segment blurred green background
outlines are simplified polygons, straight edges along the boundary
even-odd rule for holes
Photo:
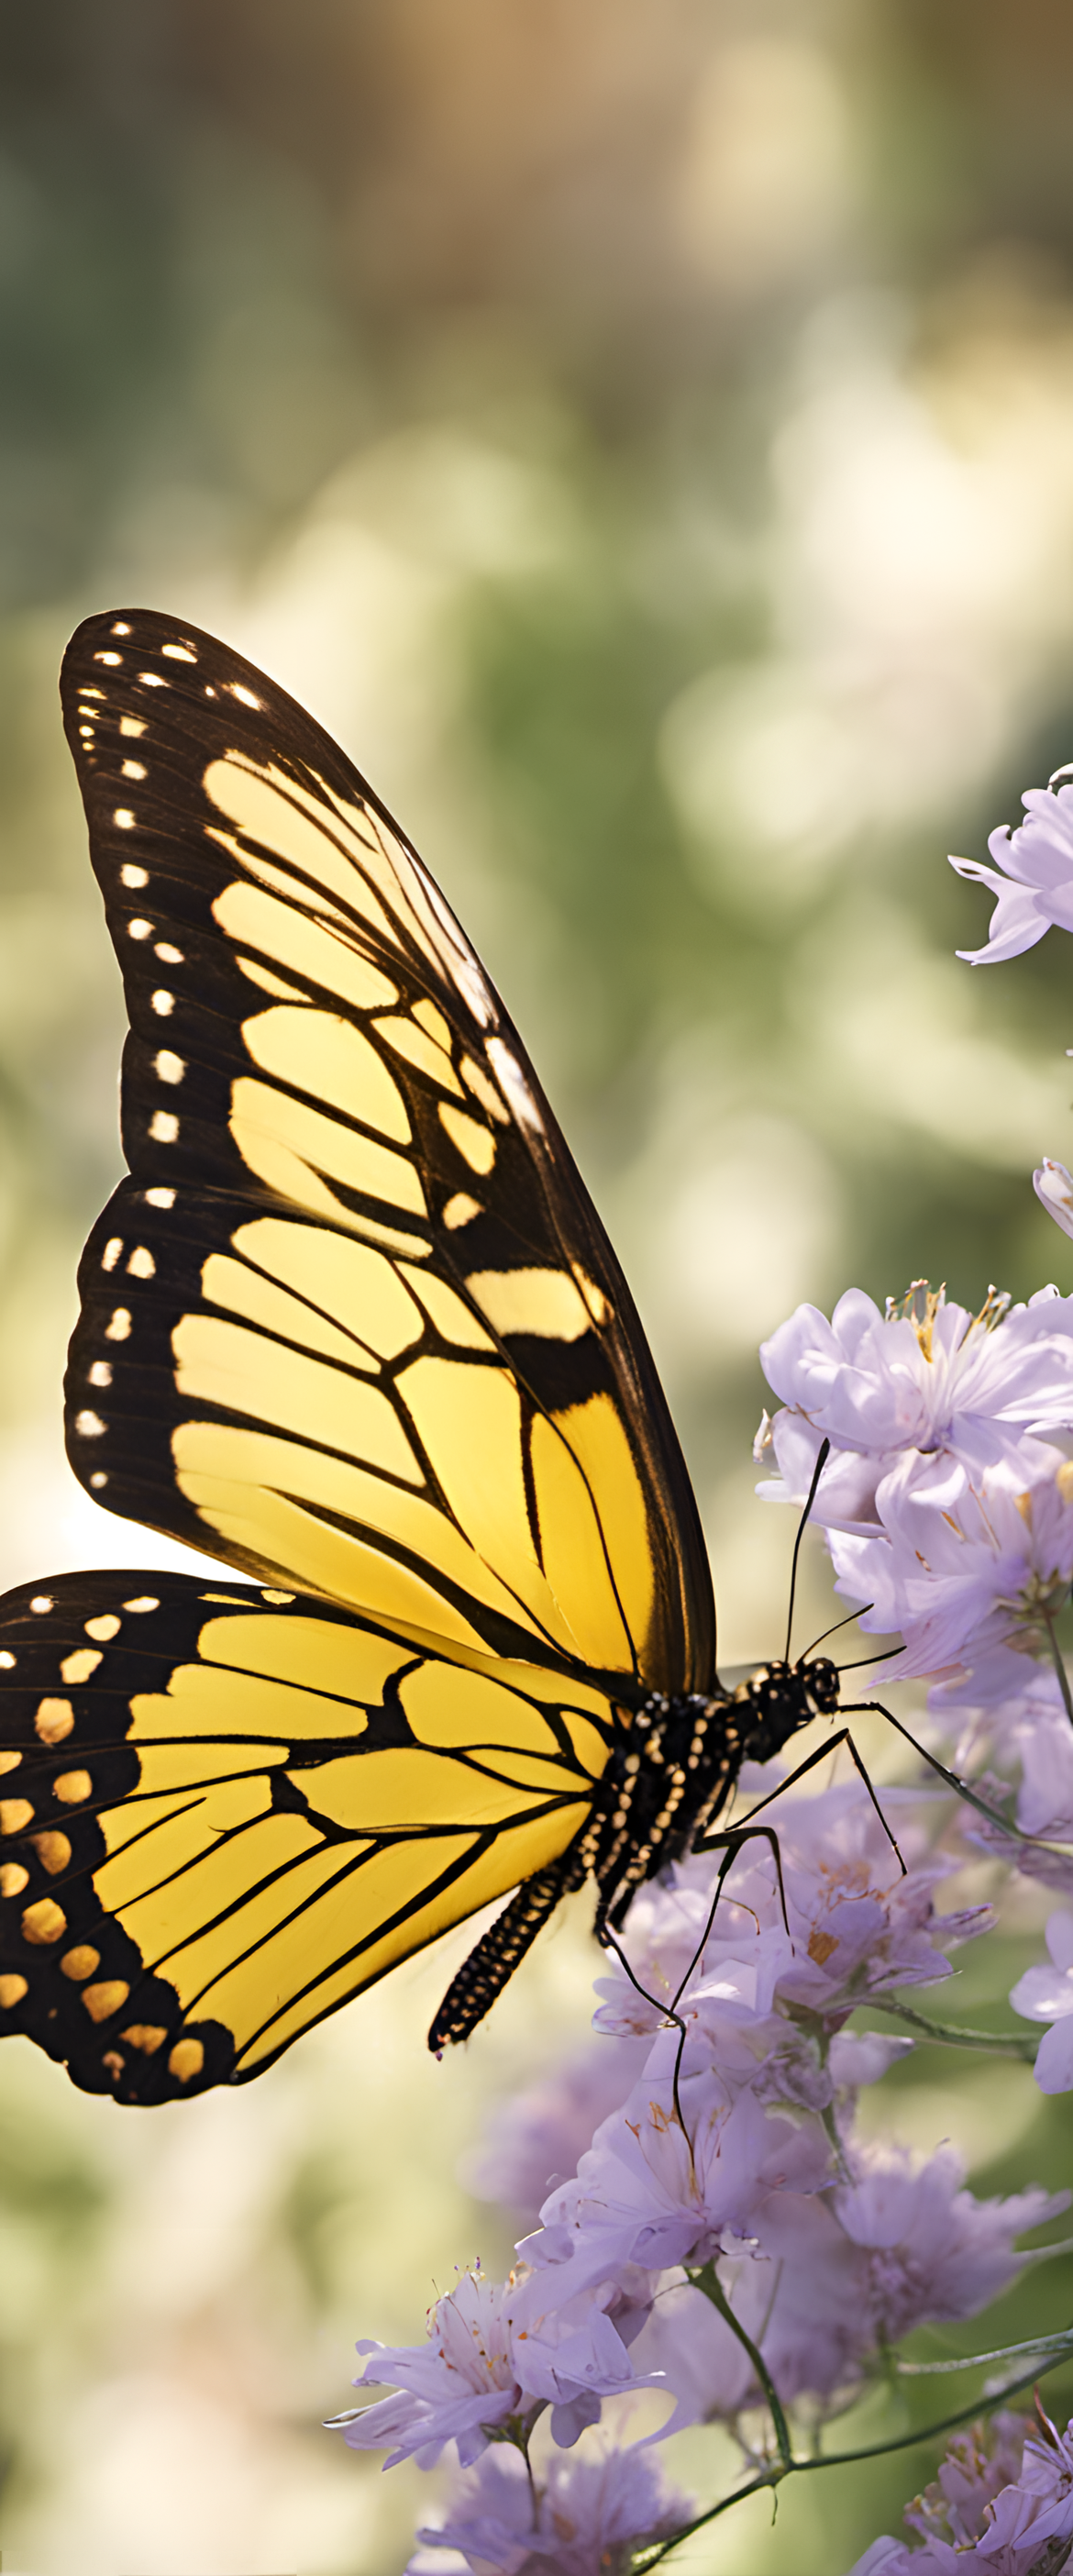
[[[1073,1266],[1028,1184],[1041,1151],[1071,1160],[1068,953],[1057,938],[999,975],[971,974],[952,953],[984,939],[988,906],[946,870],[1073,751],[1073,19],[1053,0],[445,0],[0,0],[0,1524],[5,1582],[78,1564],[180,1562],[182,1553],[107,1520],[74,1487],[59,1444],[60,1377],[80,1241],[118,1174],[115,1089],[122,1014],[54,694],[65,636],[88,609],[144,602],[211,626],[272,671],[336,732],[425,850],[518,1018],[627,1267],[679,1419],[712,1544],[726,1658],[743,1661],[777,1642],[792,1530],[750,1499],[760,1338],[803,1296],[826,1304],[853,1280],[881,1298],[921,1272],[976,1305],[993,1279],[1020,1295]],[[172,2114],[119,2113],[83,2097],[21,2041],[5,2048],[0,2097],[0,2382],[5,2564],[65,2576],[394,2576],[432,2482],[351,2459],[317,2422],[346,2401],[356,2333],[410,2341],[455,2261],[507,2259],[509,2220],[469,2202],[455,2171],[488,2099],[527,2077],[587,2021],[589,1961],[580,1922],[558,1926],[464,2058],[433,2067],[421,2035],[464,1936],[324,2028],[255,2088]],[[1018,2068],[977,2066],[960,2103],[921,2057],[891,2097],[907,2138],[960,2137],[980,2190],[1067,2178],[1071,2123]],[[839,2490],[826,2480],[683,2553],[683,2568],[838,2576],[927,2470],[919,2454]],[[1022,1898],[1010,1973],[1038,1940],[1039,1903]],[[1015,2315],[1064,2315],[1056,2274]]]

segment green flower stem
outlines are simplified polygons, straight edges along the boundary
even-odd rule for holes
[[[1073,1697],[1071,1690],[1069,1677],[1064,1660],[1060,1652],[1055,1631],[1053,1616],[1047,1616],[1046,1625],[1050,1648],[1060,1687],[1067,1716],[1073,1725]]]
[[[731,2509],[736,2504],[766,2490],[776,2490],[787,2475],[845,2466],[921,2445],[958,2428],[991,2411],[1045,2375],[1073,2350],[1073,2329],[1063,2337],[1047,2340],[1061,2343],[1061,2349],[1040,2364],[1040,2346],[1029,2347],[1035,2355],[1031,2368],[946,2417],[857,2450],[802,2458],[780,2458],[744,2485],[695,2518],[678,2533],[650,2548],[641,2547],[633,2556],[630,2576],[646,2576],[682,2543]]]
[[[1034,2063],[1041,2037],[1030,2033],[995,2033],[937,2022],[897,1999],[869,1996],[866,2008],[902,2020],[938,2044],[979,2050],[998,2055],[1017,2058],[1029,2064]]]
[[[894,2368],[899,2376],[945,2375],[996,2362],[1012,2360],[1024,2355],[1052,2355],[1052,2361],[1061,2359],[1073,2351],[1073,2329],[1067,2329],[1060,2332],[988,2352],[934,2362],[913,2363],[895,2359]],[[1043,2252],[1070,2250],[1066,2247],[1038,2249]]]
[[[713,2259],[698,2272],[689,2272],[688,2277],[718,2311],[748,2356],[756,2373],[771,2415],[780,2462],[780,2474],[788,2473],[795,2465],[788,2425],[779,2397],[759,2349],[735,2314],[720,2284]]]

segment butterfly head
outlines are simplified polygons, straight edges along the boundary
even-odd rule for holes
[[[742,1710],[742,1759],[764,1763],[781,1750],[793,1734],[817,1715],[832,1715],[839,1707],[839,1677],[837,1668],[828,1657],[816,1657],[792,1663],[777,1658],[756,1669],[734,1692],[734,1704]]]
[[[810,1660],[803,1659],[799,1667],[810,1704],[816,1715],[830,1715],[836,1713],[840,1705],[840,1675],[837,1667],[829,1657],[816,1657]]]

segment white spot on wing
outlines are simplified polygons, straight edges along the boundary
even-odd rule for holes
[[[32,1613],[39,1615],[46,1614],[52,1611],[54,1604],[53,1596],[45,1594],[40,1594],[31,1598],[29,1606]]]
[[[188,664],[195,664],[197,657],[193,650],[184,644],[170,643],[162,646],[162,656],[175,659]]]
[[[129,830],[135,828],[135,816],[133,811],[128,808],[114,809],[113,820],[116,827],[123,830]]]
[[[105,1423],[95,1411],[83,1408],[75,1417],[74,1426],[75,1432],[82,1438],[94,1438],[102,1436],[105,1432]]]
[[[94,654],[94,661],[109,666],[121,666],[124,657],[118,652],[106,651],[99,651]]]
[[[90,1366],[88,1381],[94,1387],[108,1388],[112,1383],[112,1365],[106,1361],[96,1361]]]
[[[131,1313],[129,1309],[116,1307],[105,1330],[105,1337],[115,1341],[124,1341],[129,1338],[131,1330]]]
[[[131,759],[127,759],[122,763],[121,775],[125,778],[136,780],[144,780],[148,774],[145,763]]]
[[[120,872],[121,884],[130,889],[142,889],[149,883],[149,871],[137,863],[129,862],[124,864]]]
[[[466,957],[451,952],[449,961],[454,980],[481,1028],[487,1027],[493,1018],[493,1007],[489,991],[475,963]]]
[[[115,1613],[104,1613],[85,1621],[85,1634],[99,1643],[108,1642],[120,1632],[121,1619]]]
[[[128,923],[128,935],[136,941],[140,942],[150,938],[153,934],[154,924],[146,919],[137,918]]]
[[[160,1607],[159,1598],[152,1596],[139,1596],[123,1603],[122,1607],[126,1612],[137,1614],[152,1612]]]
[[[103,1660],[101,1652],[95,1649],[81,1648],[73,1651],[61,1660],[59,1669],[62,1679],[69,1685],[77,1685],[87,1681]]]
[[[178,947],[166,942],[160,942],[155,945],[154,953],[161,962],[168,964],[179,964],[185,962],[184,953]]]
[[[175,1204],[176,1194],[175,1188],[162,1186],[145,1189],[144,1196],[147,1205],[170,1210]]]
[[[175,997],[170,991],[163,989],[158,989],[151,995],[151,1007],[156,1015],[164,1017],[170,1016],[174,1008]]]
[[[108,1240],[102,1255],[101,1266],[105,1272],[111,1272],[114,1268],[123,1251],[123,1238],[114,1237]]]
[[[260,711],[262,702],[255,694],[239,683],[235,682],[229,684],[230,693],[242,704],[256,711]]]
[[[119,731],[121,736],[129,738],[139,738],[147,731],[146,721],[125,714],[120,720]]]
[[[182,1082],[186,1069],[186,1061],[172,1050],[161,1049],[155,1059],[155,1070],[159,1079],[170,1085],[176,1085]]]
[[[487,1055],[519,1121],[539,1134],[544,1132],[543,1119],[519,1065],[511,1051],[500,1038],[494,1036],[487,1041]]]
[[[179,1139],[180,1123],[178,1116],[173,1113],[159,1110],[154,1113],[149,1125],[148,1133],[151,1140],[161,1144],[173,1144]]]
[[[76,1719],[70,1700],[45,1695],[40,1701],[35,1715],[34,1724],[39,1740],[49,1745],[55,1745],[66,1740],[75,1729]]]
[[[155,1276],[156,1268],[154,1257],[148,1247],[140,1246],[133,1249],[126,1266],[128,1274],[143,1279],[149,1279]]]

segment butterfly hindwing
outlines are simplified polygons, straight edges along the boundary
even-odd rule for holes
[[[0,2030],[27,2030],[87,2089],[150,2104],[257,2074],[302,2030],[469,1913],[558,1857],[584,1822],[618,1722],[612,1704],[590,1685],[558,1682],[545,1668],[443,1653],[314,1600],[145,1572],[66,1576],[0,1600]]]
[[[627,1286],[515,1032],[458,925],[410,845],[328,737],[284,693],[212,639],[152,613],[92,618],[75,635],[64,665],[63,703],[132,1023],[123,1072],[123,1140],[130,1171],[86,1247],[68,1381],[68,1448],[77,1473],[101,1501],[253,1571],[483,1651],[631,1676],[634,1689],[707,1687],[715,1656],[710,1578],[688,1476]]]

